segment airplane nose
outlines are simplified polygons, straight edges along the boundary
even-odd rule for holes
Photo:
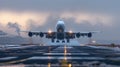
[[[60,20],[56,23],[59,24],[64,24],[64,21]]]

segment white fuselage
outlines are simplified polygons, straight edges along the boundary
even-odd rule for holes
[[[65,30],[65,25],[64,21],[58,21],[56,27],[57,32],[64,32]]]
[[[65,25],[64,21],[58,21],[56,27],[57,32],[56,36],[58,40],[61,40],[65,38]]]

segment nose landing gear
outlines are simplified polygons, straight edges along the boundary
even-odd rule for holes
[[[65,43],[64,39],[62,42],[63,43]]]
[[[54,43],[55,41],[56,40],[52,39],[51,42]],[[61,41],[57,40],[56,41],[56,43],[59,43]],[[71,40],[67,39],[67,43],[71,42],[69,41]],[[65,43],[65,40],[62,40],[62,43]]]
[[[71,40],[67,39],[67,43],[71,42],[69,41]]]

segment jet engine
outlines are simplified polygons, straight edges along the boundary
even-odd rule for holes
[[[40,32],[39,36],[40,34],[40,37],[42,37],[44,36],[44,33]]]
[[[90,31],[88,34],[89,39],[90,38],[92,37],[92,33]]]
[[[76,33],[76,37],[79,38],[80,37],[80,33]]]
[[[30,31],[28,34],[29,37],[32,37],[33,35],[32,31],[31,33]]]

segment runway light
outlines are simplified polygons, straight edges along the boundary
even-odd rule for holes
[[[64,55],[68,54],[67,53],[66,44],[64,47]]]
[[[80,44],[80,46],[85,46],[85,44]]]
[[[53,31],[49,30],[48,33],[51,34],[52,32]]]
[[[51,67],[51,63],[48,63],[48,67]]]
[[[72,64],[68,64],[68,67],[72,67]]]
[[[91,42],[95,44],[97,42],[94,40]]]
[[[48,59],[51,60],[51,58],[52,57],[48,56]],[[49,54],[51,54],[50,52]]]
[[[69,33],[73,33],[70,29]]]
[[[68,61],[67,60],[67,56],[66,58],[67,53],[66,44],[64,47],[64,60]]]

